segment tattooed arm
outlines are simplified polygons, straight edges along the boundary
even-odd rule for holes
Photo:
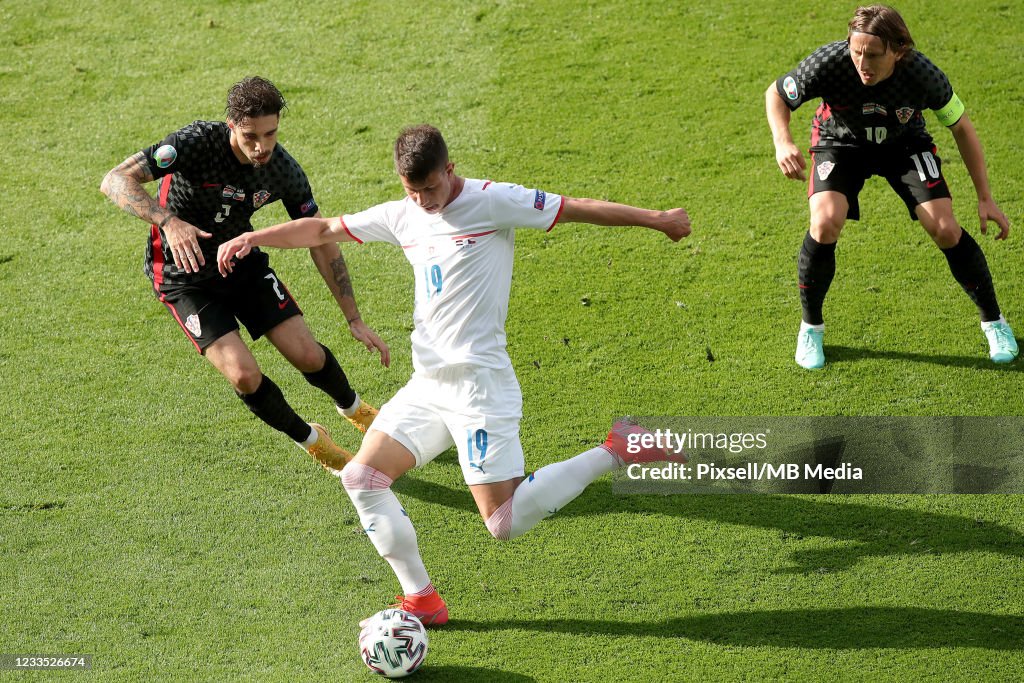
[[[362,320],[355,298],[351,281],[344,258],[336,241],[310,248],[310,254],[317,268],[340,307],[349,325],[351,334],[370,351],[379,351],[382,365],[390,367],[390,353],[388,345],[370,328]],[[318,211],[315,217],[321,217]]]
[[[138,152],[107,173],[102,182],[100,189],[112,202],[128,213],[151,223],[159,224],[172,215],[170,211],[163,207],[141,186],[145,183],[152,182],[154,178],[142,152]]]
[[[187,272],[198,272],[205,260],[198,242],[198,238],[208,238],[213,236],[178,218],[149,194],[141,185],[154,180],[143,152],[138,152],[107,173],[101,184],[100,190],[115,204],[128,213],[150,223],[155,224],[162,230],[172,253],[175,265]]]

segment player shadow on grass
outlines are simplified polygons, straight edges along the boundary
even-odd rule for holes
[[[979,648],[991,650],[1024,651],[1024,617],[915,607],[849,607],[847,608],[774,610],[704,614],[644,622],[581,619],[496,619],[492,621],[451,620],[445,630],[489,633],[503,629],[517,629],[587,635],[682,638],[729,646],[754,647],[791,647],[840,650],[873,648],[888,649]]]
[[[545,523],[557,523],[558,519],[621,512],[673,516],[695,521],[701,520],[774,530],[783,546],[803,545],[806,539],[825,538],[837,541],[834,547],[794,547],[791,554],[793,565],[776,572],[803,574],[846,570],[868,558],[891,556],[933,556],[971,552],[995,553],[1014,558],[1024,558],[1024,534],[998,523],[954,515],[853,502],[846,496],[839,503],[824,497],[797,495],[677,495],[672,496],[614,495],[610,481],[602,480],[593,484],[579,497]],[[398,493],[426,502],[478,514],[468,490],[457,490],[407,475],[394,487]],[[813,540],[806,544],[821,545]]]
[[[416,672],[415,679],[416,683],[434,681],[456,681],[460,683],[530,683],[536,681],[536,679],[525,675],[493,669],[477,667],[442,665],[435,666],[429,663]]]
[[[880,349],[826,344],[823,348],[829,365],[871,359],[880,359],[933,364],[949,367],[958,367],[1001,372],[1024,372],[1024,362],[1019,361],[1009,364],[996,364],[986,357],[980,355],[962,356],[943,354],[929,354]]]

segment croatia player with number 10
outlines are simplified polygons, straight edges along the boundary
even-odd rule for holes
[[[1009,363],[1019,354],[1013,332],[1001,314],[985,255],[968,231],[962,229],[954,217],[951,198],[933,142],[925,127],[923,109],[934,109],[939,122],[949,127],[976,190],[981,233],[986,233],[988,219],[999,225],[998,241],[1007,237],[1010,223],[992,197],[982,147],[972,123],[944,73],[917,50],[902,17],[890,6],[859,7],[849,25],[848,39],[824,45],[778,79],[766,91],[766,108],[780,169],[788,178],[804,180],[806,164],[790,133],[791,112],[809,100],[822,98],[812,124],[810,184],[808,190],[811,219],[798,259],[798,278],[803,314],[795,358],[800,367],[815,370],[824,366],[822,305],[836,270],[836,244],[846,219],[859,219],[858,195],[868,177],[882,175],[905,203],[913,220],[918,220],[945,256],[952,274],[979,309],[982,329],[988,341],[990,358],[997,363]]]
[[[627,463],[666,460],[668,453],[655,447],[627,453],[627,435],[645,430],[624,420],[616,423],[603,444],[567,460],[545,466],[526,479],[519,431],[522,397],[506,348],[505,324],[510,296],[515,228],[552,230],[559,221],[611,226],[641,226],[660,231],[676,242],[690,233],[690,222],[685,209],[649,210],[603,201],[570,198],[510,184],[465,178],[455,174],[442,133],[428,125],[405,128],[395,143],[394,162],[407,197],[332,219],[305,218],[237,237],[219,247],[218,266],[225,276],[256,246],[299,248],[334,242],[384,241],[401,248],[414,269],[416,286],[412,340],[414,375],[380,411],[354,459],[343,469],[342,482],[375,549],[390,563],[404,592],[397,606],[417,616],[426,626],[447,623],[449,610],[433,586],[419,554],[414,527],[391,489],[393,481],[415,467],[423,466],[455,444],[463,474],[488,530],[497,539],[515,538],[570,502],[598,477]]]

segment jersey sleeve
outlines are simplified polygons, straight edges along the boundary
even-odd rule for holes
[[[282,197],[282,202],[290,218],[295,219],[313,216],[318,212],[319,208],[314,198],[308,178],[302,168],[294,159],[290,159],[290,164],[287,174],[286,192]]]
[[[919,53],[914,65],[917,70],[917,77],[924,85],[926,106],[936,112],[936,116],[942,125],[951,126],[958,122],[965,111],[965,107],[954,91],[945,73],[924,56]]]
[[[142,150],[154,180],[176,172],[186,173],[195,165],[200,162],[209,143],[209,139],[200,126],[194,124],[190,125],[169,134],[162,141]]]
[[[552,229],[560,217],[565,199],[559,195],[508,183],[492,183],[483,191],[489,202],[492,224],[498,228],[527,228],[548,230]]]
[[[387,202],[353,214],[346,214],[341,217],[344,228],[353,239],[360,243],[377,241],[390,243],[397,246],[401,244],[397,234],[398,224],[397,214],[400,202]]]
[[[793,70],[776,79],[776,88],[781,98],[791,110],[795,110],[805,102],[822,96],[824,83],[831,73],[838,70],[839,62],[843,57],[843,47],[845,43],[839,42],[823,46],[804,59]]]

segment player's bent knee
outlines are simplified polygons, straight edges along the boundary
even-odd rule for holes
[[[300,372],[307,373],[314,373],[323,369],[326,361],[325,353],[319,344],[314,343],[310,345],[304,345],[300,351],[290,359],[292,363]]]
[[[937,246],[942,249],[947,249],[957,245],[959,242],[963,232],[961,227],[954,221],[946,223],[943,223],[933,227],[928,232]]]
[[[227,373],[228,377],[236,392],[243,395],[247,395],[256,392],[262,382],[263,376],[262,372],[258,368],[238,368]]]
[[[810,232],[813,239],[820,243],[828,244],[836,242],[839,237],[845,222],[842,218],[830,216],[820,216],[814,218],[811,224]]]
[[[349,492],[387,489],[393,483],[392,479],[373,467],[357,462],[350,462],[343,468],[341,479],[343,487]]]
[[[502,540],[509,540],[511,536],[512,514],[512,500],[511,498],[496,510],[485,520],[485,524],[488,530],[495,539]]]

